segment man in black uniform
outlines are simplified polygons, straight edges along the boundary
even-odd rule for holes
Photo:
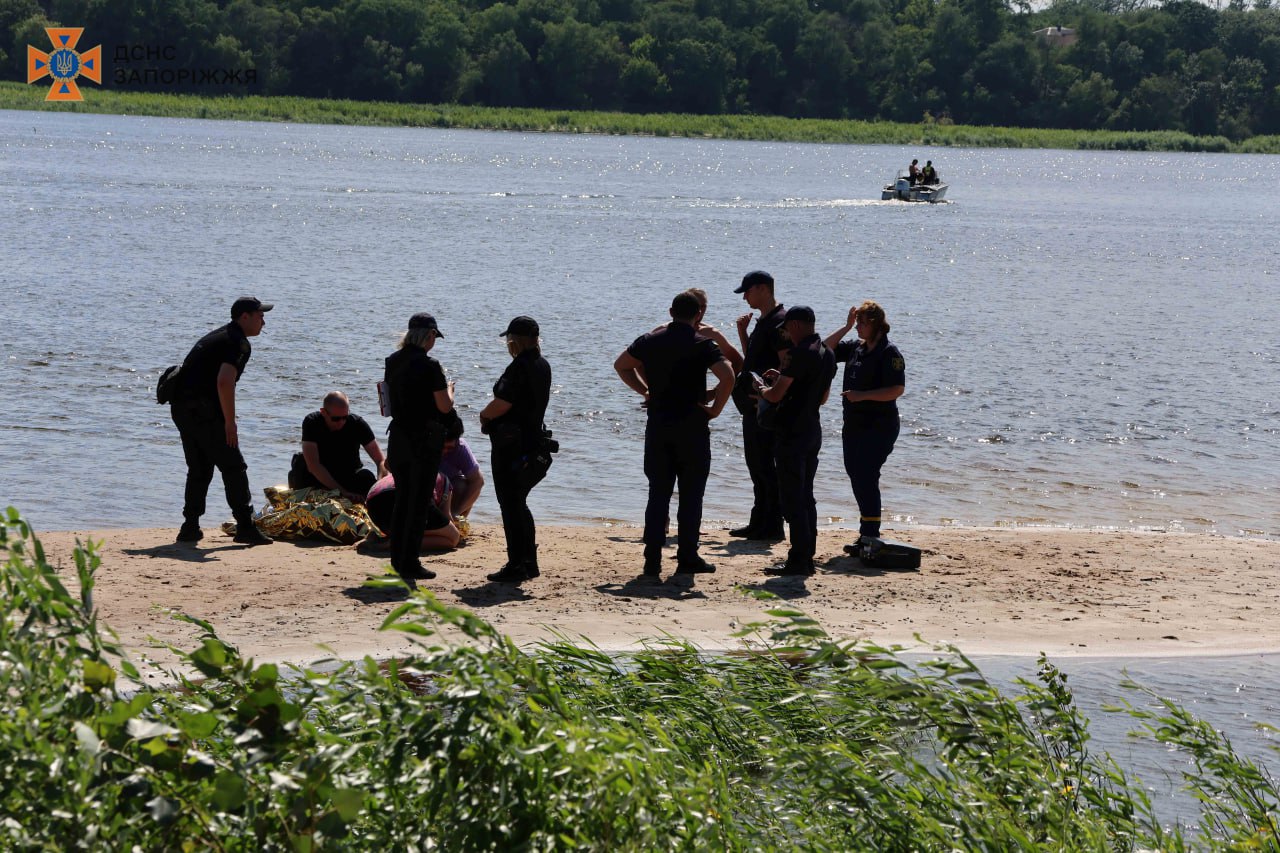
[[[814,572],[817,514],[813,489],[818,456],[823,439],[818,410],[826,400],[836,369],[835,357],[815,331],[815,314],[808,306],[794,306],[787,313],[784,330],[793,343],[786,364],[780,372],[772,372],[764,377],[773,384],[759,389],[764,400],[779,406],[776,419],[774,449],[783,513],[789,525],[790,549],[785,564],[765,570],[772,575],[808,575]]]
[[[760,427],[757,420],[757,394],[752,374],[760,375],[779,366],[778,351],[788,345],[782,327],[786,314],[784,306],[774,300],[774,278],[764,270],[747,273],[734,293],[740,293],[751,308],[760,312],[760,317],[749,337],[746,331],[752,319],[751,313],[739,316],[737,326],[744,354],[744,365],[733,390],[733,401],[743,417],[743,451],[753,486],[754,501],[747,526],[730,530],[730,535],[758,540],[778,540],[783,538],[783,526],[777,473],[775,469],[773,433]]]
[[[235,542],[248,545],[270,544],[273,540],[261,533],[254,524],[246,464],[239,447],[236,419],[235,387],[252,353],[248,338],[260,334],[265,325],[264,313],[274,307],[253,297],[246,296],[236,299],[231,308],[232,322],[209,333],[199,340],[184,360],[171,400],[171,417],[179,432],[188,469],[184,497],[184,521],[177,535],[177,542],[194,543],[203,537],[199,521],[205,510],[207,493],[215,467],[221,472],[227,501],[236,522]]]
[[[698,553],[703,497],[711,463],[709,421],[720,414],[733,388],[733,371],[715,342],[696,333],[700,305],[694,295],[686,292],[675,296],[670,309],[673,323],[637,338],[615,361],[614,368],[624,383],[645,398],[648,414],[645,438],[644,468],[649,485],[644,534],[644,576],[657,577],[659,573],[673,488],[679,483],[677,574],[695,574],[715,571]],[[706,376],[709,369],[718,381],[711,401],[707,399]]]
[[[309,413],[302,422],[301,452],[294,454],[288,479],[291,488],[315,487],[336,490],[351,501],[362,502],[376,481],[387,474],[383,454],[372,429],[364,419],[350,412],[348,396],[339,391],[331,391],[325,397],[320,410]],[[359,452],[362,446],[377,467],[377,473],[362,467]]]

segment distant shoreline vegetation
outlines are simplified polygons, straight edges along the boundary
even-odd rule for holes
[[[1018,148],[1280,154],[1280,136],[1257,136],[1234,142],[1222,136],[1197,136],[1178,131],[1101,131],[969,126],[929,120],[913,124],[873,121],[786,118],[773,116],[634,113],[330,100],[285,96],[212,97],[86,89],[84,102],[75,103],[45,103],[46,88],[0,81],[0,109],[319,124],[601,134],[835,144],[871,144],[987,148]]]

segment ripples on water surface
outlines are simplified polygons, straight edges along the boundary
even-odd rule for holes
[[[897,523],[1032,524],[1280,534],[1277,380],[1277,197],[1280,157],[899,148],[311,126],[0,112],[0,190],[5,208],[5,324],[0,363],[9,404],[0,416],[2,494],[42,528],[177,524],[184,468],[174,429],[151,397],[155,374],[221,321],[233,296],[246,291],[277,303],[239,389],[241,427],[254,493],[284,478],[302,418],[330,387],[344,388],[381,433],[372,387],[409,313],[431,309],[447,335],[436,353],[455,381],[469,431],[507,357],[497,334],[517,312],[538,317],[557,382],[548,419],[565,449],[532,503],[546,522],[640,521],[643,509],[642,414],[610,365],[634,336],[662,321],[673,293],[697,285],[710,293],[709,319],[730,334],[744,304],[731,291],[747,269],[773,271],[784,303],[813,305],[825,334],[865,297],[882,301],[909,366],[903,435],[885,471],[886,510]],[[716,422],[707,523],[742,520],[749,504],[736,418]],[[896,168],[922,154],[937,161],[955,200],[938,206],[878,202],[879,187]],[[819,514],[841,524],[856,517],[839,454],[839,409],[831,403],[818,486]],[[495,521],[497,505],[486,495],[475,516]],[[209,503],[215,518],[225,513],[216,484]],[[486,467],[487,441],[471,435]]]
[[[174,427],[152,397],[156,374],[218,323],[241,291],[276,303],[237,394],[253,492],[284,479],[302,419],[330,388],[342,388],[381,434],[373,386],[409,314],[430,309],[447,335],[436,353],[453,378],[469,431],[507,359],[498,334],[518,312],[538,317],[556,382],[548,419],[564,449],[531,503],[540,521],[638,523],[643,516],[642,414],[610,366],[633,337],[664,320],[673,293],[697,285],[710,293],[709,318],[734,339],[733,319],[746,308],[732,290],[748,269],[770,269],[785,303],[813,305],[825,335],[866,297],[883,302],[909,368],[903,434],[885,472],[886,510],[898,528],[908,523],[1149,528],[1280,536],[1277,345],[1280,157],[949,149],[945,150],[311,126],[0,112],[0,198],[4,202],[4,335],[0,336],[0,373],[8,404],[0,414],[0,501],[17,505],[39,529],[177,525],[184,467]],[[1277,722],[1274,657],[1235,662],[1152,662],[1134,675],[1237,733],[1251,755],[1263,752],[1251,718]],[[742,521],[749,503],[736,417],[716,422],[706,521]],[[879,186],[913,156],[932,157],[952,187],[950,205],[880,203]],[[841,524],[857,518],[839,455],[839,407],[832,401],[817,486],[819,514]],[[1078,660],[1071,667],[1104,749],[1123,752],[1127,725],[1095,710],[1115,695],[1116,663],[1095,672]],[[1174,767],[1150,751],[1121,758],[1161,791]],[[226,516],[217,483],[211,488],[209,521]],[[490,493],[473,513],[478,521],[498,520]],[[992,661],[986,668],[999,678],[1031,673]],[[487,441],[473,443],[487,469]]]

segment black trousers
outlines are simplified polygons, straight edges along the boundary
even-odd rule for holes
[[[749,527],[760,532],[780,531],[782,527],[782,510],[779,491],[779,477],[776,468],[774,448],[776,437],[775,432],[763,429],[758,425],[754,409],[750,409],[743,417],[743,450],[749,474],[753,485],[754,501],[749,520]]]
[[[491,457],[495,496],[500,507],[509,564],[537,564],[537,550],[535,521],[527,503],[529,494],[545,475],[545,471],[535,473],[527,467],[525,453],[518,442],[504,444],[496,440],[492,446]]]
[[[205,512],[207,493],[215,468],[221,473],[227,502],[237,523],[252,523],[253,512],[247,474],[247,465],[239,449],[226,444],[225,425],[220,412],[212,413],[208,402],[186,401],[172,403],[170,410],[171,418],[178,429],[187,466],[183,514],[185,521],[196,524]]]
[[[341,472],[330,469],[329,473],[343,489],[363,495],[367,494],[377,480],[377,475],[371,470],[361,467],[352,471]],[[294,489],[310,487],[325,488],[306,466],[305,458],[300,452],[294,455],[288,481],[289,486]]]
[[[389,431],[387,465],[396,482],[395,501],[389,533],[391,565],[402,576],[419,564],[422,540],[427,521],[427,508],[431,501],[442,455],[445,432],[443,425],[434,423],[426,427],[411,429],[397,424],[393,418]]]
[[[812,565],[816,550],[816,502],[813,491],[819,453],[822,442],[821,424],[815,419],[807,423],[799,423],[787,431],[778,433],[774,448],[783,514],[788,522],[790,547],[787,559],[788,564],[799,566]]]
[[[842,432],[844,463],[860,513],[860,534],[879,538],[881,523],[882,505],[879,484],[882,466],[892,451],[900,431],[900,417],[895,413],[862,422],[846,422]]]
[[[683,421],[673,424],[660,424],[650,419],[646,427],[644,469],[649,485],[643,538],[646,560],[659,557],[666,537],[670,501],[675,487],[679,486],[677,558],[682,562],[697,559],[703,508],[703,500],[711,462],[708,419],[700,410]]]

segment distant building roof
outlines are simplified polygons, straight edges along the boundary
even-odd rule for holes
[[[1058,26],[1052,26],[1035,31],[1032,33],[1043,41],[1055,46],[1068,46],[1077,42],[1077,35],[1075,29]]]

